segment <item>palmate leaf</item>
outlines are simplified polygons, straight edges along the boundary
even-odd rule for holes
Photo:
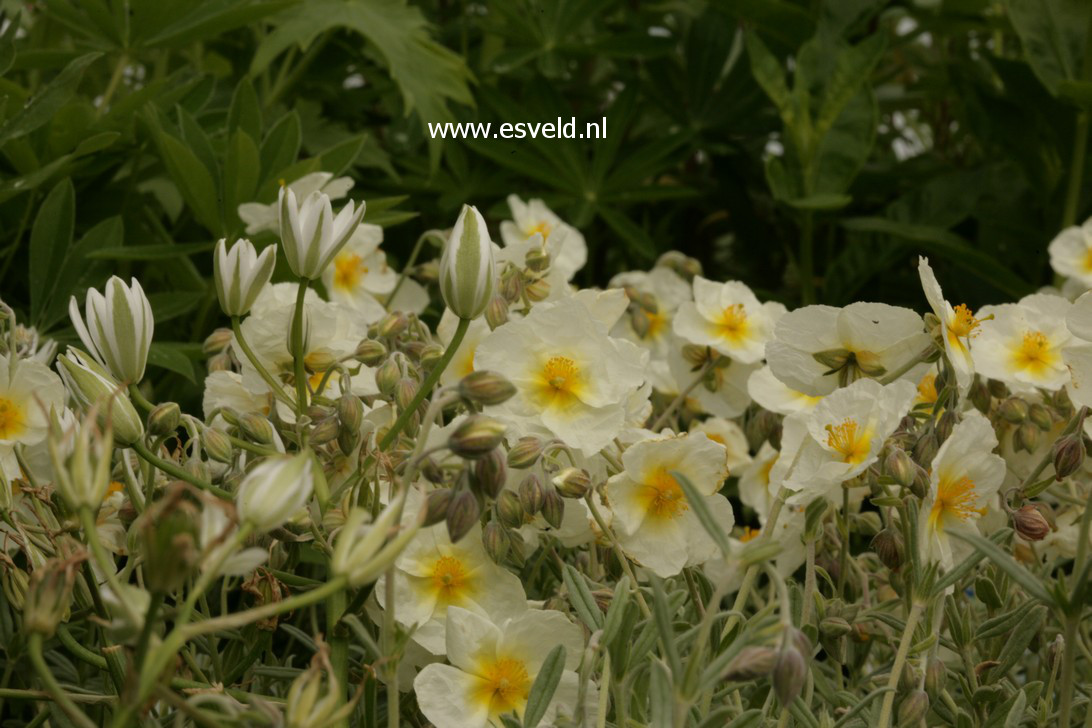
[[[1085,0],[1006,0],[1005,4],[1008,16],[1020,38],[1030,66],[1043,84],[1056,96],[1062,95],[1064,83],[1081,79],[1085,54],[1090,51],[1085,47],[1092,6]]]
[[[401,0],[315,0],[285,11],[273,19],[277,27],[258,46],[250,66],[251,75],[258,75],[279,55],[293,45],[306,49],[319,34],[337,28],[345,28],[361,34],[378,53],[401,92],[406,114],[416,111],[422,123],[448,121],[454,119],[447,104],[452,101],[469,105],[474,103],[468,87],[472,75],[460,57],[431,39],[427,22],[420,11]],[[429,139],[431,167],[438,166],[442,141]]]

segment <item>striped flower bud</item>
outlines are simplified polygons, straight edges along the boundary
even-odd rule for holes
[[[358,587],[376,580],[394,561],[416,534],[421,524],[421,518],[416,519],[395,535],[394,529],[404,505],[405,498],[404,494],[387,506],[370,524],[370,512],[363,508],[352,508],[337,538],[330,564],[334,574],[347,577],[351,586]]]
[[[505,425],[498,421],[483,415],[471,415],[464,420],[449,437],[448,446],[454,454],[467,459],[477,459],[485,456],[502,443],[506,429]]]
[[[266,532],[277,528],[303,508],[311,496],[313,486],[312,459],[309,453],[305,452],[293,457],[284,456],[268,458],[249,472],[240,485],[236,497],[237,510],[240,521],[250,523],[259,531]]]
[[[286,261],[291,269],[298,277],[313,280],[320,278],[326,267],[348,241],[359,224],[364,214],[366,205],[362,201],[358,208],[350,200],[335,217],[333,213],[329,196],[319,191],[314,191],[298,204],[294,192],[288,187],[281,187],[278,205],[280,235]]]
[[[115,441],[124,446],[130,446],[143,436],[143,424],[123,387],[98,363],[82,351],[69,346],[68,352],[58,357],[58,370],[67,387],[83,411],[87,412],[99,404],[96,410],[101,427],[109,419]]]
[[[470,490],[464,489],[455,495],[449,503],[446,516],[446,525],[450,541],[455,544],[462,539],[471,529],[478,520],[481,513],[481,508],[477,498]]]
[[[254,245],[248,239],[239,239],[228,250],[225,239],[221,238],[217,243],[214,252],[214,279],[218,297],[222,309],[228,316],[242,316],[248,313],[262,290],[270,280],[275,266],[276,258],[276,246],[270,245],[258,254]]]
[[[86,322],[80,311],[75,297],[70,297],[69,314],[78,335],[92,357],[116,378],[126,383],[139,382],[143,377],[153,335],[154,319],[151,307],[138,281],[132,277],[130,286],[126,286],[120,277],[114,276],[107,281],[102,293],[94,289],[87,290],[85,309]]]
[[[493,247],[484,219],[476,208],[465,204],[444,248],[440,263],[440,290],[446,305],[461,319],[474,319],[481,315],[493,294],[495,271]]]
[[[156,406],[147,416],[147,430],[154,437],[164,437],[173,433],[179,425],[181,417],[180,406],[174,402],[166,402]]]
[[[499,373],[481,370],[473,372],[462,379],[459,383],[459,392],[461,396],[471,401],[484,406],[500,405],[516,394],[516,387],[505,377]]]
[[[71,509],[76,510],[87,507],[96,513],[102,503],[110,484],[111,459],[113,447],[108,420],[105,432],[100,432],[96,423],[90,420],[94,417],[94,410],[86,420],[76,426],[71,453],[66,456],[63,452],[64,447],[62,441],[65,437],[59,420],[54,416],[50,424],[50,432],[47,443],[55,476],[54,487]]]

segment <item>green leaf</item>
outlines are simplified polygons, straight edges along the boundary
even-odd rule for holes
[[[1052,94],[1059,97],[1063,81],[1080,80],[1085,53],[1090,52],[1085,46],[1092,5],[1085,0],[1004,0],[1008,16],[1020,39],[1029,63],[1038,78]]]
[[[704,495],[698,491],[691,481],[682,473],[678,471],[671,471],[670,474],[680,486],[684,492],[687,504],[694,512],[702,526],[720,549],[723,556],[727,558],[731,552],[730,543],[727,536],[713,515],[708,509]]]
[[[94,259],[144,261],[167,260],[211,251],[215,244],[211,242],[199,242],[201,243],[158,244],[127,246],[114,246],[101,249],[93,252],[88,257]]]
[[[248,79],[244,79],[237,86],[234,92],[228,116],[228,129],[229,135],[242,129],[253,141],[261,138],[262,123],[261,108],[255,91],[252,84]]]
[[[154,137],[161,157],[171,177],[177,185],[182,196],[198,221],[216,237],[222,235],[223,226],[220,216],[220,209],[215,182],[208,169],[186,145],[156,126],[154,132]]]
[[[29,287],[31,294],[30,316],[38,324],[50,301],[56,272],[63,264],[66,252],[72,244],[75,219],[75,194],[71,179],[67,178],[57,184],[49,193],[39,209],[31,230],[29,254]]]
[[[663,660],[654,657],[650,664],[649,692],[650,710],[650,726],[674,726],[674,713],[675,703],[670,670]]]
[[[239,128],[232,136],[229,142],[224,167],[223,185],[224,219],[237,220],[237,209],[240,204],[255,200],[260,174],[260,157],[258,149],[247,132]]]
[[[206,0],[202,2],[189,4],[194,10],[143,41],[141,45],[149,47],[179,47],[197,40],[209,39],[230,30],[252,24],[279,11],[296,4],[298,0],[268,0],[256,2],[249,0]]]
[[[302,138],[299,114],[293,109],[276,121],[261,144],[260,154],[263,182],[270,179],[295,162],[299,152]]]
[[[195,291],[169,291],[171,292],[149,294],[148,299],[153,311],[155,322],[159,324],[178,317],[193,310],[206,296],[205,292]]]
[[[655,243],[647,232],[621,211],[607,207],[601,207],[597,210],[600,217],[620,236],[631,252],[637,256],[639,260],[650,261],[655,257],[656,249]]]
[[[601,642],[609,647],[613,645],[615,639],[621,635],[626,610],[631,602],[631,590],[633,586],[628,576],[623,575],[616,585],[603,624]],[[627,634],[626,639],[630,639]]]
[[[776,107],[784,124],[790,128],[796,121],[793,97],[786,82],[785,71],[779,59],[772,54],[756,33],[747,33],[746,38],[746,45],[751,66],[752,74],[760,86]]]
[[[103,55],[97,52],[83,55],[73,60],[19,111],[0,126],[0,146],[11,140],[25,135],[44,125],[71,99],[79,84],[85,68]]]
[[[663,654],[673,674],[679,674],[682,669],[673,622],[673,616],[676,610],[670,607],[664,587],[663,581],[658,575],[649,573],[649,580],[652,587],[653,597],[653,604],[651,609],[653,620],[656,626]]]
[[[20,28],[21,13],[17,13],[10,21],[9,25],[0,36],[0,76],[3,76],[11,67],[15,59],[16,54],[15,45],[15,39],[16,33]]]
[[[48,305],[42,315],[41,324],[43,329],[50,330],[58,322],[67,318],[69,298],[79,290],[83,282],[90,279],[98,268],[91,259],[93,252],[108,245],[121,243],[124,238],[124,224],[121,216],[114,216],[106,219],[87,231],[65,254],[63,262],[53,276],[48,296]]]
[[[565,667],[566,653],[564,645],[558,644],[548,654],[533,682],[529,692],[523,718],[523,728],[537,728],[543,717],[558,687]]]
[[[427,131],[426,122],[452,121],[453,117],[448,107],[449,101],[469,105],[474,103],[469,87],[471,75],[461,57],[433,40],[422,12],[401,0],[310,0],[278,16],[276,28],[263,39],[253,57],[250,68],[251,76],[257,76],[279,55],[294,45],[306,50],[318,35],[337,28],[349,29],[363,36],[379,55],[401,92],[405,113],[417,112],[422,129]],[[432,169],[438,167],[442,140],[428,138]]]
[[[570,601],[576,613],[591,631],[595,631],[603,627],[603,615],[588,587],[584,576],[570,565],[566,565],[563,574],[563,579]]]
[[[1048,612],[1047,606],[1036,605],[1027,616],[1016,623],[1006,638],[997,659],[1000,664],[991,668],[990,677],[991,683],[999,680],[1011,670],[1023,656],[1034,637],[1040,633]]]
[[[984,555],[1000,568],[1031,595],[1045,604],[1050,605],[1054,604],[1054,600],[1043,586],[1040,580],[1031,574],[1010,555],[1004,551],[994,542],[975,533],[951,530],[950,535],[973,546],[976,550]]]
[[[196,383],[196,377],[192,361],[183,351],[189,346],[180,342],[153,342],[148,353],[148,364],[169,370],[182,376],[192,383]]]

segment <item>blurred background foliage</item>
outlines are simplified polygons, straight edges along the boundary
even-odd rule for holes
[[[973,306],[1016,298],[1051,282],[1045,246],[1061,228],[1087,216],[1086,144],[1092,98],[1092,4],[1084,0],[426,0],[0,0],[0,294],[26,321],[61,340],[71,340],[66,301],[114,273],[140,277],[158,317],[153,382],[159,397],[191,402],[200,395],[200,342],[221,320],[209,279],[214,239],[241,235],[238,203],[273,201],[279,183],[318,169],[354,177],[353,197],[368,201],[367,221],[385,225],[387,253],[398,266],[423,230],[450,226],[463,202],[478,204],[495,224],[507,216],[506,195],[541,198],[586,235],[591,256],[577,283],[604,285],[618,271],[649,266],[665,250],[678,249],[701,260],[709,278],[744,280],[761,296],[789,303],[877,300],[922,307],[914,256],[928,254],[949,296]],[[559,116],[585,122],[607,117],[606,140],[431,140],[424,125],[441,121],[546,122]]]

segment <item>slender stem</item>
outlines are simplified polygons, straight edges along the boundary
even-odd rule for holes
[[[96,728],[94,724],[83,711],[78,708],[70,696],[60,686],[46,663],[42,652],[43,636],[36,632],[30,635],[28,642],[28,650],[31,661],[35,670],[42,681],[46,690],[71,721],[81,728]]]
[[[235,339],[245,356],[269,387],[273,396],[289,406],[295,407],[295,401],[285,394],[282,386],[259,361],[247,342],[241,331],[240,317],[232,316],[232,328]]]
[[[232,494],[220,488],[198,478],[179,466],[154,454],[143,442],[138,440],[131,445],[132,449],[145,460],[169,475],[184,481],[226,500],[232,500]]]
[[[158,612],[164,601],[164,593],[156,591],[151,594],[147,611],[144,617],[144,622],[139,636],[134,659],[135,665],[140,666],[144,661],[150,642],[151,636],[153,632]]]
[[[880,716],[877,724],[878,728],[888,728],[890,721],[899,679],[913,640],[915,630],[924,608],[924,604],[915,601],[911,607],[887,683],[888,692],[884,696]]]
[[[698,386],[702,383],[707,373],[715,364],[718,357],[714,354],[702,367],[699,371],[697,377],[693,380],[681,391],[677,395],[653,423],[649,428],[652,432],[658,432],[666,423],[670,417],[685,401],[688,395]]]
[[[895,370],[886,374],[879,380],[881,384],[889,384],[895,382],[912,369],[919,364],[924,362],[934,355],[936,348],[934,344],[930,346]]]
[[[305,369],[304,334],[304,306],[306,294],[310,284],[309,279],[303,278],[299,284],[291,328],[292,354],[294,360],[296,397],[296,410],[298,415],[302,415],[307,405],[308,393],[308,386]]]
[[[386,302],[385,306],[389,311],[391,305],[404,282],[408,276],[408,272],[415,263],[419,255],[425,241],[429,237],[434,235],[442,238],[441,234],[435,230],[429,230],[419,236],[411,253],[400,273],[396,284],[388,296]]]
[[[138,623],[140,615],[135,614],[125,597],[120,584],[117,579],[117,566],[113,558],[107,553],[98,537],[98,529],[94,513],[90,507],[84,507],[79,510],[79,516],[84,535],[93,555],[118,601],[132,623]]]
[[[1062,220],[1062,228],[1067,228],[1076,224],[1080,208],[1080,196],[1086,159],[1090,120],[1090,115],[1088,111],[1080,111],[1076,117],[1073,145],[1073,152]]]
[[[592,496],[594,490],[589,490],[584,497],[586,503],[602,533],[606,535],[624,571],[631,581],[634,594],[643,615],[647,618],[651,616],[651,612],[640,590],[639,582],[625,553],[616,535],[607,523],[598,509]]]
[[[348,674],[349,640],[344,627],[340,627],[339,623],[346,609],[346,593],[343,588],[332,593],[326,600],[326,615],[327,633],[326,638],[330,648],[330,660],[332,672],[336,678],[340,691],[338,698],[338,709],[346,702],[346,691],[349,687]],[[348,726],[348,716],[334,724],[340,728]]]
[[[129,59],[124,53],[119,57],[107,86],[101,99],[98,109],[98,116],[103,116],[119,86]]]
[[[805,582],[801,618],[800,624],[802,628],[809,622],[813,605],[816,586],[815,555],[816,549],[815,538],[809,538],[806,543],[806,565]]]
[[[814,304],[816,300],[814,277],[814,234],[813,213],[805,210],[801,224],[801,233],[799,263],[799,271],[802,301],[804,305]]]
[[[140,390],[136,383],[134,383],[129,385],[128,390],[133,402],[145,412],[150,412],[154,409],[155,405],[146,398]]]
[[[379,444],[379,449],[383,451],[387,450],[408,423],[421,404],[425,397],[429,396],[442,374],[449,364],[465,336],[471,320],[460,318],[456,330],[441,359],[430,373],[423,384],[409,404],[401,413]]]
[[[1033,485],[1046,468],[1053,463],[1053,448],[1049,448],[1031,472],[1022,480],[1019,490],[1021,495],[1027,495],[1026,490]],[[1075,414],[1059,437],[1060,439],[1071,434],[1079,429],[1082,425],[1089,412],[1088,407],[1082,407]]]

